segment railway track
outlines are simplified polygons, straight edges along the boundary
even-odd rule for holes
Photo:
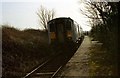
[[[60,53],[55,56],[54,56],[51,58],[47,60],[43,63],[30,72],[28,73],[23,77],[21,78],[55,78],[57,73],[58,73],[61,68],[66,64],[68,60],[72,57],[73,53],[67,53],[61,52],[63,53]]]

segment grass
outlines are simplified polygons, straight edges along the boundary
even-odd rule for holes
[[[91,52],[90,53],[90,62],[89,60],[90,68],[90,75],[93,76],[100,76],[109,77],[107,76],[113,77],[118,76],[118,70],[117,72],[118,68],[117,63],[115,56],[114,58],[113,55],[110,54],[114,54],[109,52],[104,48],[103,47],[101,43],[98,43],[94,41],[92,41],[93,45],[92,43],[92,47],[90,47]]]
[[[23,76],[26,72],[28,72],[33,68],[39,64],[40,62],[44,61],[47,57],[48,56],[52,54],[54,54],[54,52],[48,45],[48,37],[47,32],[42,31],[33,29],[29,29],[23,30],[22,31],[14,28],[13,27],[3,26],[2,29],[2,67],[3,77],[7,78],[10,77],[19,77]]]

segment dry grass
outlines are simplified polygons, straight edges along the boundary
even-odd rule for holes
[[[48,39],[47,32],[42,31],[33,29],[29,29],[21,31],[16,29],[12,27],[8,27],[4,26],[3,28],[2,26],[2,57],[3,61],[2,63],[3,71],[2,69],[3,73],[3,77],[7,78],[10,77],[19,77],[23,75],[25,73],[29,71],[35,66],[44,60],[43,58],[44,58],[48,56],[54,52],[49,48],[48,43]]]
[[[90,75],[93,76],[100,76],[109,77],[107,76],[112,77],[118,76],[117,65],[117,63],[114,57],[112,57],[110,53],[104,48],[103,48],[101,43],[98,43],[94,41],[92,41],[93,45],[92,43],[92,47],[90,47],[91,52],[90,53],[90,62],[89,60],[90,68]]]

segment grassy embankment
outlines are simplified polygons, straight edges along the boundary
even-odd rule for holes
[[[92,46],[90,48],[90,52],[91,50],[90,55],[90,59],[89,63],[90,67],[90,76],[96,76],[101,78],[105,77],[103,78],[107,78],[112,77],[117,78],[118,74],[118,70],[117,72],[118,68],[117,64],[118,65],[116,58],[117,57],[112,57],[114,53],[111,53],[106,50],[102,45],[102,43],[100,43],[97,41],[92,41]]]
[[[48,43],[48,36],[46,32],[38,30],[31,29],[27,29],[22,31],[16,29],[12,27],[8,27],[4,26],[2,28],[2,67],[3,77],[7,78],[8,77],[17,76],[21,76],[25,73],[29,71],[36,66],[42,61],[45,60],[41,58],[46,58],[44,57],[51,55],[49,54],[54,54],[54,51],[53,50],[49,48]]]

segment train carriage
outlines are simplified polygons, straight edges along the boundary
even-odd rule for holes
[[[48,32],[49,40],[49,44],[54,43],[61,43],[74,42],[78,42],[79,39],[81,39],[82,35],[81,36],[82,29],[80,29],[81,27],[76,23],[78,22],[76,22],[70,18],[64,17],[60,17],[62,18],[57,18],[49,21],[47,25],[48,27]]]

